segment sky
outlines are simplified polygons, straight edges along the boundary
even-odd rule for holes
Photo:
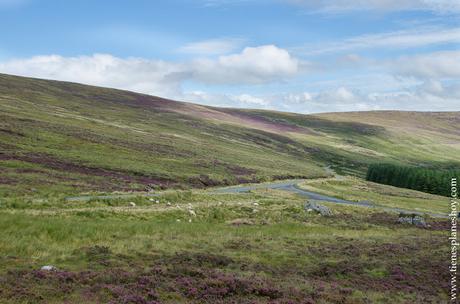
[[[68,81],[129,90],[184,101],[216,106],[267,109],[303,113],[374,110],[460,111],[460,0],[169,0],[165,1],[109,0],[0,0],[0,73]]]

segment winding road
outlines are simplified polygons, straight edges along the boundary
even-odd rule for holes
[[[438,218],[448,218],[447,214],[424,212],[410,210],[384,206],[367,201],[362,201],[358,202],[345,200],[313,192],[301,188],[297,185],[304,180],[291,180],[287,181],[283,181],[251,185],[242,185],[215,189],[211,189],[208,193],[213,194],[219,194],[244,193],[258,189],[274,189],[292,192],[305,197],[309,199],[333,203],[336,204],[357,206],[371,208],[378,208],[389,212],[408,213],[423,215],[429,215]],[[159,194],[145,193],[141,193],[137,194],[127,194],[95,196],[87,196],[67,197],[66,201],[87,201],[95,199],[107,199],[126,198],[142,196],[147,197],[154,197],[159,196]]]
[[[305,197],[309,199],[328,202],[338,204],[348,205],[372,208],[378,208],[386,211],[402,213],[408,213],[422,215],[429,215],[438,218],[448,218],[448,215],[445,214],[415,211],[410,210],[384,206],[372,203],[373,202],[363,201],[357,202],[340,199],[299,188],[298,184],[303,180],[290,180],[292,181],[273,182],[275,183],[262,184],[247,186],[237,186],[217,189],[212,192],[215,193],[243,193],[258,189],[273,189],[282,190],[295,193]]]

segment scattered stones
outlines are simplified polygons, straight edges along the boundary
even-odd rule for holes
[[[428,227],[424,218],[421,216],[417,214],[410,214],[400,213],[399,217],[398,222],[404,224],[409,224],[414,225],[418,227],[424,227],[422,228]]]
[[[314,211],[322,215],[323,216],[332,216],[333,214],[331,210],[327,207],[316,203],[307,201],[304,206],[304,210],[308,211],[306,212],[310,212]]]
[[[41,269],[43,271],[55,271],[58,269],[55,266],[51,265],[44,265],[46,266],[42,266]]]
[[[134,207],[136,207],[136,204],[133,202],[129,202],[129,206]]]

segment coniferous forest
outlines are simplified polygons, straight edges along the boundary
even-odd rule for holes
[[[371,164],[368,168],[366,179],[369,181],[390,185],[398,187],[412,189],[438,195],[449,196],[451,195],[451,178],[454,177],[460,178],[460,169],[455,169],[451,168],[447,169],[427,168],[403,166],[391,164],[378,163],[380,164]]]

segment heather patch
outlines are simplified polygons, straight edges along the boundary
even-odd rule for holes
[[[79,298],[88,302],[119,303],[240,303],[269,303],[273,304],[302,303],[308,304],[319,303],[371,303],[373,297],[369,292],[376,294],[387,294],[388,298],[403,299],[418,299],[419,303],[427,303],[439,298],[447,284],[442,270],[445,266],[442,260],[420,255],[411,261],[404,262],[393,259],[392,255],[396,255],[403,260],[409,257],[404,245],[384,244],[378,251],[376,246],[344,239],[353,245],[340,245],[332,251],[323,244],[314,248],[308,248],[309,253],[323,261],[310,266],[292,265],[288,263],[280,267],[232,258],[222,255],[194,252],[180,252],[173,255],[142,255],[124,257],[128,265],[122,266],[99,264],[100,267],[77,271],[69,271],[58,269],[53,271],[33,270],[20,270],[10,271],[0,277],[3,287],[0,291],[0,297],[10,302],[45,303],[60,301],[68,303],[76,303]],[[108,247],[96,246],[83,249],[90,266],[94,261],[113,255]],[[367,259],[363,256],[372,257],[376,255],[376,259]],[[344,259],[337,259],[340,254]],[[439,279],[433,281],[433,276]]]

